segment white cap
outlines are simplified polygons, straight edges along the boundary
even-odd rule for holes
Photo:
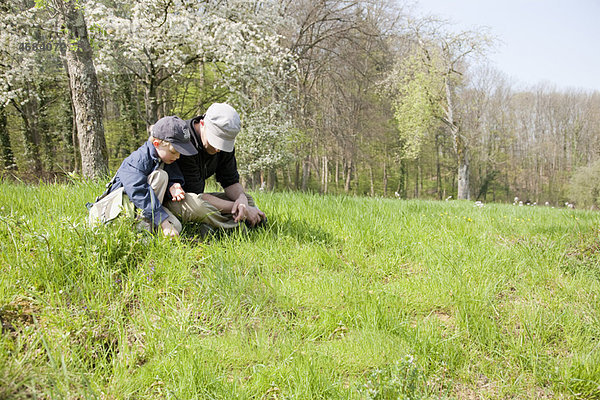
[[[208,109],[204,117],[204,131],[206,139],[210,145],[222,151],[227,152],[233,151],[235,139],[241,128],[241,124],[239,115],[233,107],[225,103],[213,103]]]

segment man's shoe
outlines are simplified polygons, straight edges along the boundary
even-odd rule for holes
[[[210,225],[205,223],[201,223],[199,229],[199,235],[202,240],[206,239],[207,237],[215,235],[216,231],[217,230]]]
[[[267,222],[267,218],[265,216],[265,218],[260,221],[260,222],[253,226],[252,226],[246,221],[245,221],[248,228],[253,229],[266,227]]]

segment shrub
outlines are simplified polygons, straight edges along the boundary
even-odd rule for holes
[[[600,208],[600,160],[599,160],[587,166],[581,167],[575,172],[570,181],[569,188],[569,193],[570,199],[576,203],[579,208]]]

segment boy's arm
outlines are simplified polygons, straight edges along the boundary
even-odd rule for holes
[[[167,193],[168,197],[162,201],[168,200],[175,201],[182,201],[185,197],[185,191],[183,190],[183,186],[185,183],[184,177],[177,163],[173,163],[171,164],[165,165],[164,169],[167,173],[169,177],[168,187]]]

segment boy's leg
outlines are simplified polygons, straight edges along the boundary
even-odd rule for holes
[[[148,177],[148,182],[158,199],[163,203],[166,191],[168,184],[168,173],[160,167],[160,168],[151,173]],[[182,232],[182,224],[168,208],[164,207],[165,210],[169,216],[168,219],[178,233]]]
[[[164,207],[165,210],[169,216],[168,218],[167,218],[178,233],[182,233],[181,232],[183,228],[181,223],[177,217],[166,207]]]
[[[155,194],[161,203],[163,203],[164,196],[168,185],[168,173],[161,168],[159,168],[151,173],[148,177],[148,183],[152,188]]]

